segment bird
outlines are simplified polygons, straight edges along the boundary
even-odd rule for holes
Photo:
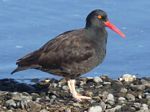
[[[110,22],[106,13],[106,12],[100,9],[96,9],[92,11],[91,11],[86,18],[86,23],[84,27],[82,28],[71,30],[60,34],[54,38],[50,40],[40,48],[30,53],[19,59],[18,59],[16,63],[17,67],[14,71],[11,72],[11,74],[21,71],[29,69],[35,69],[55,75],[64,77],[67,81],[67,84],[72,97],[78,101],[86,100],[90,100],[92,98],[90,97],[81,95],[81,94],[77,92],[75,87],[76,83],[76,79],[82,75],[90,71],[103,62],[104,59],[106,55],[107,34],[106,27],[110,28],[112,30],[124,38],[125,34],[122,32],[114,25]]]

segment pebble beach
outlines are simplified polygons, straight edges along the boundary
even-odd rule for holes
[[[64,79],[47,79],[43,80],[35,79],[31,80],[32,83],[28,84],[20,81],[16,81],[15,79],[0,79],[0,112],[150,112],[150,77],[137,78],[133,80],[123,80],[122,78],[118,79],[112,79],[107,76],[102,75],[97,77],[83,77],[76,79],[76,87],[77,91],[83,95],[89,96],[93,99],[89,100],[83,100],[81,103],[72,98],[67,85],[67,81]]]

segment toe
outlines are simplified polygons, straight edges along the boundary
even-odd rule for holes
[[[83,99],[90,100],[91,100],[91,97],[83,96],[79,94],[77,95],[75,95],[74,98],[78,101],[82,101]]]

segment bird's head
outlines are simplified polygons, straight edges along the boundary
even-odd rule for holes
[[[125,37],[125,35],[114,25],[109,21],[107,16],[106,12],[102,11],[104,10],[97,9],[93,11],[87,16],[86,21],[86,27],[96,27],[101,28],[108,27],[109,28],[118,34],[122,37]]]

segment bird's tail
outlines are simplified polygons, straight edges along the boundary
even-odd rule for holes
[[[10,73],[13,74],[16,72],[22,71],[28,69],[34,69],[32,68],[37,69],[40,67],[38,63],[38,59],[40,55],[38,51],[34,51],[36,52],[33,52],[29,54],[18,60],[17,59],[17,63],[16,63],[18,66],[15,70]]]
[[[21,71],[28,69],[27,67],[17,67],[16,69],[11,72],[11,74],[15,74],[13,73]]]

